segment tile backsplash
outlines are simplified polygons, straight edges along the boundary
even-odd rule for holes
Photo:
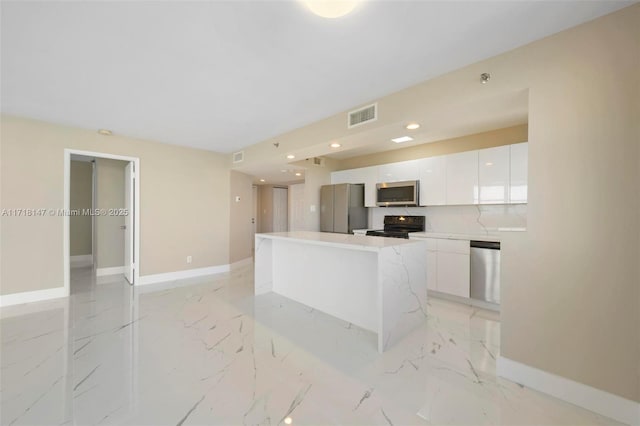
[[[430,232],[473,234],[479,234],[503,231],[522,231],[527,229],[527,204],[505,204],[503,205],[474,205],[452,206],[369,208],[369,228],[380,230],[383,226],[384,215],[417,215],[426,217],[425,231]]]

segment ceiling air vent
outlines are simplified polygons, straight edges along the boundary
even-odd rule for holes
[[[233,163],[239,163],[243,161],[244,159],[244,151],[241,151],[233,153]]]
[[[318,157],[314,157],[310,160],[312,160],[312,164],[316,166],[324,167],[324,158]]]
[[[375,103],[354,111],[348,112],[348,128],[352,128],[369,122],[377,120],[377,103]]]

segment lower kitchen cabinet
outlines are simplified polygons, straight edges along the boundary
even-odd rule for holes
[[[470,249],[468,240],[459,240],[428,238],[418,238],[427,242],[427,289],[466,298],[470,298]]]
[[[470,256],[457,253],[451,253],[438,251],[437,256],[437,291],[466,298],[470,298]]]

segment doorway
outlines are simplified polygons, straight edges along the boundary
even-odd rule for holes
[[[90,214],[92,221],[92,262],[98,262],[95,236],[97,232],[96,218],[103,218],[105,222],[118,222],[118,231],[123,234],[114,233],[122,242],[122,265],[112,269],[104,268],[103,274],[114,273],[122,273],[129,284],[134,285],[139,282],[140,256],[140,178],[140,158],[115,155],[104,153],[64,149],[64,185],[63,250],[64,284],[66,294],[70,295],[71,243],[71,218]],[[71,206],[71,159],[88,158],[108,162],[122,162],[120,183],[122,187],[123,207],[105,207],[95,203],[96,186],[95,173],[93,173],[92,209],[81,211]],[[94,268],[96,272],[100,270],[99,265],[95,263]]]

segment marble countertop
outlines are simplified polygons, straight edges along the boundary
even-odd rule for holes
[[[322,232],[299,231],[297,232],[261,233],[255,236],[259,238],[302,241],[312,244],[354,249],[366,251],[380,251],[381,249],[416,243],[415,240],[392,238],[375,237],[359,235],[345,234]]]
[[[499,235],[483,234],[467,234],[447,233],[425,232],[416,232],[410,234],[410,238],[417,238],[415,239],[426,238],[451,239],[458,240],[470,240],[498,242],[501,241],[501,237]]]

